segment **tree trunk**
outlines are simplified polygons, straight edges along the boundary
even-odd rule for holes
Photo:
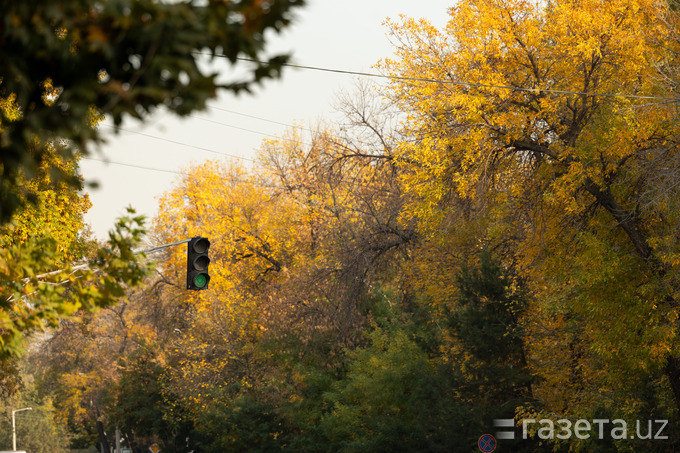
[[[666,374],[669,379],[669,382],[675,399],[676,405],[680,411],[680,359],[675,357],[669,357],[665,369]]]
[[[104,430],[104,426],[100,419],[100,413],[98,408],[95,404],[95,408],[97,417],[96,425],[99,437],[100,449],[100,453],[111,453],[109,443],[106,434]]]
[[[619,224],[619,225],[626,233],[634,247],[638,255],[652,266],[653,271],[662,276],[665,272],[662,266],[655,258],[644,234],[638,226],[635,216],[621,207],[608,189],[604,190],[588,178],[585,183],[586,190],[594,196],[600,205],[606,209]],[[664,371],[669,380],[673,395],[676,407],[680,411],[680,358],[669,356]]]
[[[585,189],[594,196],[598,203],[610,213],[627,235],[639,256],[646,261],[653,260],[651,248],[648,243],[645,236],[639,227],[635,216],[622,207],[615,199],[607,187],[605,191],[588,177],[585,182]]]

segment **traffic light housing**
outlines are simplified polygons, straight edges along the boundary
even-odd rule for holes
[[[201,290],[206,289],[210,280],[210,276],[208,273],[208,268],[210,261],[208,254],[210,245],[210,241],[206,238],[202,237],[194,237],[188,241],[187,262],[187,289],[192,290]]]

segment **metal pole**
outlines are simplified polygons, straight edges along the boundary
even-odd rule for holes
[[[11,414],[12,416],[12,425],[13,445],[13,451],[16,451],[16,430],[15,417],[15,413],[18,412],[28,410],[32,410],[32,408],[28,407],[29,408],[25,408],[14,410],[13,410]]]
[[[136,254],[145,253],[149,253],[164,249],[172,246],[179,245],[184,243],[188,243],[191,239],[185,239],[187,240],[183,240],[167,244],[165,244],[147,249],[134,252]]]
[[[115,453],[121,453],[121,433],[120,429],[116,426],[115,435]]]

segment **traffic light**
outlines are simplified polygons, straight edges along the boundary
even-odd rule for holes
[[[201,237],[194,237],[188,241],[187,262],[187,289],[194,290],[199,290],[206,289],[210,280],[210,276],[208,273],[208,268],[210,261],[208,254],[210,242],[207,238]]]

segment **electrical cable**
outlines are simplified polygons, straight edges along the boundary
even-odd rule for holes
[[[271,137],[278,138],[278,136],[271,134],[253,130],[232,125],[213,120],[212,119],[204,118],[192,115],[187,115],[188,117],[204,121],[209,122],[236,129],[257,134]],[[269,121],[259,118],[257,118],[265,121]],[[255,118],[257,117],[253,117],[251,118]]]
[[[314,132],[313,130],[303,127],[289,124],[264,118],[235,111],[214,106],[210,106],[208,110],[217,110],[238,115],[267,122],[284,126],[291,128],[298,128],[312,132]],[[265,135],[271,135],[269,134],[262,134]]]
[[[189,144],[181,142],[174,140],[164,138],[141,132],[128,130],[123,128],[113,126],[106,124],[100,124],[103,126],[133,134],[140,135],[151,138],[171,143],[189,147],[203,151],[234,158],[246,161],[254,162],[254,160],[249,158],[232,154],[216,151],[211,149]],[[256,132],[254,131],[249,131],[250,132]]]
[[[583,92],[579,91],[547,89],[537,89],[511,86],[426,78],[397,76],[348,70],[290,63],[285,63],[281,65],[296,69],[307,70],[385,79],[405,81],[456,85],[477,88],[491,88],[536,93],[542,92],[561,95],[574,95],[655,100],[676,101],[676,98],[655,96],[627,94]],[[140,135],[150,138],[189,147],[203,151],[251,162],[255,160],[245,157],[221,152],[210,149],[156,136],[138,131],[133,131],[118,127],[117,129],[128,133]],[[217,110],[288,127],[301,129],[314,132],[310,129],[239,112],[218,107],[210,107],[211,110]],[[264,136],[276,138],[281,138],[272,134],[232,125],[206,118],[188,115],[192,118]],[[86,160],[97,161],[148,170],[182,175],[186,173],[138,165],[92,158],[82,158]],[[250,58],[238,57],[236,60],[260,64],[266,64],[266,62]],[[225,55],[214,55],[203,52],[192,52],[195,54],[227,58]],[[115,128],[115,126],[104,124],[104,126]]]
[[[209,151],[221,155],[235,158],[247,161],[254,162],[254,159],[244,157],[220,152],[156,136],[140,132],[119,128],[117,129],[127,133],[141,135],[150,138],[190,147],[205,151]],[[189,173],[177,171],[161,169],[153,167],[127,163],[105,159],[100,159],[92,157],[82,157],[83,160],[93,161],[123,166],[166,173],[181,175],[186,175]],[[220,125],[274,138],[282,138],[276,135],[236,126],[221,122],[191,115],[187,115],[192,118]],[[292,125],[238,112],[215,107],[209,107],[212,109],[220,110],[244,116],[293,128],[298,128],[312,132],[312,130],[307,128]],[[112,128],[115,126],[103,124],[104,126]]]
[[[173,174],[180,175],[188,175],[188,173],[184,172],[170,170],[166,170],[152,167],[133,164],[126,163],[115,161],[103,159],[99,159],[91,157],[82,157],[82,160],[94,161],[123,166],[141,169]]]
[[[477,88],[491,88],[525,92],[538,93],[542,92],[560,95],[572,95],[637,99],[672,101],[677,101],[677,99],[672,97],[668,97],[645,95],[606,93],[587,92],[567,90],[560,90],[545,88],[529,88],[512,86],[450,80],[389,75],[330,68],[289,63],[281,63],[282,66],[298,69],[342,74],[402,81],[444,84]],[[237,57],[236,60],[260,64],[267,64],[267,62],[249,58],[241,57]],[[227,56],[218,54],[214,55],[203,52],[194,52],[195,54],[227,58]]]
[[[188,175],[188,173],[179,171],[169,170],[135,164],[121,162],[108,159],[100,159],[92,157],[82,157],[83,160],[99,162],[158,172],[180,175]],[[196,119],[206,121],[228,127],[240,129],[245,131],[280,139],[284,139],[282,137],[266,133],[243,128],[204,118],[191,116]],[[124,132],[146,136],[146,137],[190,147],[205,150],[206,149],[183,143],[139,132],[127,130],[120,128]],[[311,129],[292,125],[250,115],[242,114],[243,116],[247,116],[256,119],[276,123],[293,128],[297,128],[308,131],[315,132]],[[212,151],[218,154],[252,162],[256,161],[253,159]],[[307,146],[312,146],[312,144],[305,142],[301,143]],[[240,114],[237,112],[231,111],[231,113]],[[338,143],[330,143],[334,144],[338,147]],[[227,110],[218,108],[216,110]],[[106,125],[108,128],[113,126]]]

